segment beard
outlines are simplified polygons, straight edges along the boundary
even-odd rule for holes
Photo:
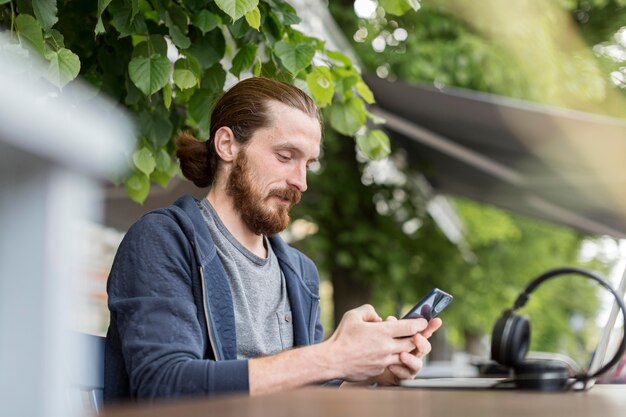
[[[270,236],[285,230],[290,221],[289,212],[293,206],[301,200],[301,192],[291,187],[272,189],[266,196],[256,187],[248,166],[248,158],[243,148],[235,160],[226,185],[226,191],[233,199],[235,209],[239,211],[243,221],[252,232],[258,235]],[[273,196],[289,201],[289,205],[273,203]]]

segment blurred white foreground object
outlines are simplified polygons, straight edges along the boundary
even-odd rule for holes
[[[70,409],[66,396],[69,382],[79,373],[96,365],[75,337],[68,332],[68,320],[82,301],[74,296],[78,261],[78,249],[81,243],[77,222],[99,219],[101,207],[100,182],[122,168],[125,156],[131,152],[134,134],[132,125],[115,104],[98,96],[95,92],[75,81],[61,91],[40,77],[47,69],[33,57],[37,55],[11,42],[0,34],[0,181],[0,416],[30,416],[65,417],[78,414]]]

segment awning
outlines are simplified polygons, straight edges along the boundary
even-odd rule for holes
[[[377,107],[373,111],[387,120],[386,127],[395,144],[406,149],[409,161],[422,172],[438,193],[465,197],[523,214],[572,227],[590,234],[606,234],[616,237],[626,237],[626,120],[540,105],[472,91],[447,87],[440,89],[424,85],[411,85],[401,81],[390,82],[371,75],[364,77],[377,99]]]

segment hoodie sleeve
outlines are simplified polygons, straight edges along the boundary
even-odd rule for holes
[[[197,318],[200,313],[194,301],[191,284],[195,266],[191,244],[174,219],[162,213],[152,213],[145,216],[130,229],[120,245],[107,284],[109,308],[118,332],[119,346],[128,375],[131,398],[148,399],[228,392],[247,392],[249,388],[247,360],[234,360],[218,361],[203,359],[207,343],[206,329]]]

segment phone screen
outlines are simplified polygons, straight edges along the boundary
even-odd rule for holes
[[[429,321],[434,318],[448,305],[452,302],[453,298],[451,295],[437,288],[434,288],[411,309],[402,319],[413,318],[423,318]]]

